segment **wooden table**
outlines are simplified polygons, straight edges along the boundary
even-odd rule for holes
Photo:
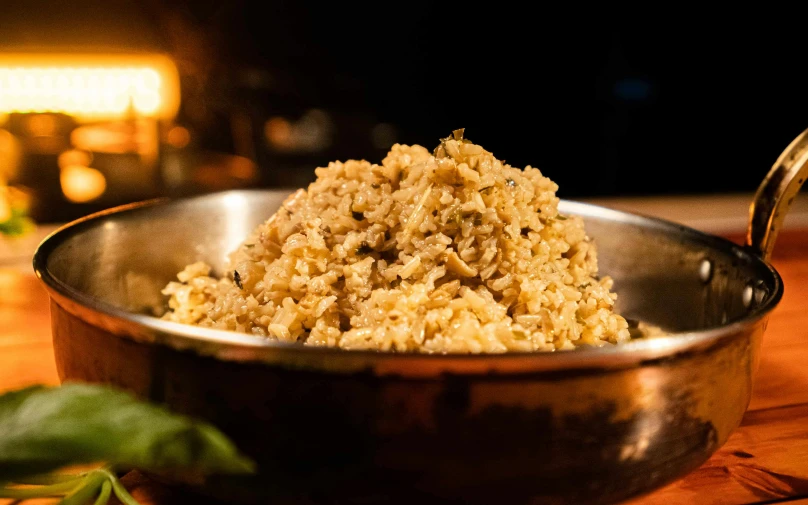
[[[699,469],[682,479],[648,496],[632,501],[630,505],[725,504],[782,503],[808,505],[808,302],[808,229],[783,232],[776,247],[773,263],[783,277],[786,290],[782,302],[772,315],[763,346],[761,363],[750,406],[741,426],[715,455]],[[58,380],[52,355],[47,296],[29,268],[0,267],[0,392],[36,383],[57,384]],[[140,474],[133,473],[124,477],[124,482],[143,505],[199,503],[198,499],[182,495],[148,480]],[[39,503],[54,503],[42,499]]]

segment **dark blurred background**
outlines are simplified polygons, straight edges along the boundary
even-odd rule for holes
[[[562,198],[611,196],[753,192],[782,149],[808,125],[808,104],[803,97],[804,32],[797,13],[758,8],[744,19],[700,12],[593,12],[577,6],[564,13],[500,2],[479,4],[422,1],[361,3],[276,0],[192,1],[5,1],[0,16],[0,53],[4,50],[146,51],[168,54],[178,66],[182,104],[171,124],[160,127],[158,184],[141,194],[121,192],[79,204],[58,204],[59,197],[40,198],[35,210],[41,220],[63,220],[102,206],[157,194],[183,194],[235,187],[298,187],[313,179],[313,168],[336,159],[363,158],[378,162],[393,142],[431,146],[453,129],[465,127],[467,136],[515,166],[534,165],[559,184]],[[22,182],[36,193],[37,175]]]

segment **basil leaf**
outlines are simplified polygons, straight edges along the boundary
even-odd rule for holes
[[[162,407],[143,402],[126,393],[104,386],[75,383],[53,388],[35,386],[0,396],[0,483],[24,476],[47,472],[66,465],[101,462],[147,470],[189,471],[198,474],[225,473],[252,473],[255,465],[240,453],[225,435],[211,425],[173,413]]]

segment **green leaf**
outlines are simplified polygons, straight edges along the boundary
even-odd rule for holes
[[[100,471],[96,471],[89,474],[84,480],[81,486],[70,493],[57,505],[85,505],[91,500],[98,496],[104,483],[108,481],[107,475]]]
[[[68,384],[54,388],[38,386],[0,395],[0,483],[29,475],[41,474],[68,465],[99,462],[156,471],[180,471],[198,474],[227,473],[251,473],[254,469],[253,462],[241,455],[229,439],[211,425],[173,413],[162,407],[143,402],[126,393],[104,386],[81,384]]]
[[[94,503],[94,505],[106,505],[108,502],[111,495],[112,486],[110,481],[108,480],[102,484],[101,490]]]
[[[125,505],[141,505],[129,493],[117,478],[117,477],[107,470],[107,474],[109,478],[108,482],[111,484],[112,490],[119,501]]]

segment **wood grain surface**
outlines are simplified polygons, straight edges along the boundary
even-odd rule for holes
[[[772,314],[764,342],[761,362],[750,406],[741,426],[721,449],[702,467],[676,482],[647,496],[632,501],[629,505],[728,504],[782,503],[808,505],[808,288],[808,229],[784,231],[778,242],[772,262],[784,279],[785,294],[781,304]],[[0,267],[0,392],[38,383],[58,384],[50,341],[50,326],[47,296],[35,276],[26,269]],[[205,502],[155,483],[136,471],[124,477],[124,481],[143,505],[175,505]],[[28,503],[56,503],[53,499]],[[0,500],[3,505],[11,502]]]

